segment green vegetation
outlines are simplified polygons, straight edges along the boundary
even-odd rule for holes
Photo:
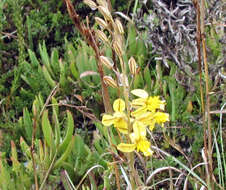
[[[223,1],[192,0],[187,2],[181,1],[95,0],[85,0],[81,1],[63,0],[34,1],[28,0],[1,0],[0,5],[0,190],[29,189],[41,190],[50,189],[82,190],[141,189],[195,189],[222,190],[226,188],[226,155],[224,149],[226,145],[225,119],[226,109],[225,27],[223,15]]]

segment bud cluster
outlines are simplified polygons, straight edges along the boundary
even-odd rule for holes
[[[104,78],[104,82],[108,85],[114,88],[118,88],[119,86],[126,85],[128,88],[129,84],[128,79],[125,72],[122,71],[126,68],[123,59],[124,61],[123,55],[124,57],[124,29],[122,24],[119,18],[113,18],[109,7],[111,7],[106,0],[97,0],[96,3],[94,1],[90,0],[84,0],[84,3],[88,5],[90,8],[94,9],[98,9],[98,10],[104,18],[96,17],[95,18],[95,22],[99,27],[100,28],[95,30],[95,34],[96,36],[101,42],[103,44],[111,47],[114,53],[116,54],[120,61],[122,73],[119,72],[119,68],[118,70],[116,64],[116,59],[113,60],[105,56],[101,55],[99,58],[99,63],[103,65],[110,70],[111,70],[116,74],[117,80],[115,80],[110,76],[105,76]],[[135,60],[132,56],[128,62],[128,66],[130,73],[132,77],[136,75],[137,73],[137,65]],[[124,76],[125,80],[123,78]]]

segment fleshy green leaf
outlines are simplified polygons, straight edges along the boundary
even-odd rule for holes
[[[55,150],[55,147],[53,135],[52,128],[49,121],[48,116],[48,110],[45,110],[42,117],[42,129],[44,136],[45,140],[47,143],[47,145],[52,149],[50,150]]]
[[[54,168],[57,168],[61,166],[63,162],[64,161],[65,161],[71,152],[74,145],[75,140],[75,136],[73,136],[70,142],[66,148],[64,152],[61,156],[56,162],[54,166]]]
[[[72,115],[68,110],[67,113],[67,131],[65,137],[63,141],[60,145],[59,148],[59,152],[63,152],[66,148],[70,142],[72,138],[74,127],[74,123]]]

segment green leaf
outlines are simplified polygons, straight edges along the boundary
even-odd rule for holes
[[[53,97],[52,96],[52,101],[53,107],[52,105],[53,113],[53,119],[55,126],[55,143],[57,147],[60,143],[60,126],[58,118],[59,110],[58,104],[55,98]]]
[[[85,144],[82,137],[80,135],[76,135],[75,142],[75,146],[73,150],[76,156],[77,157],[81,158],[79,157],[86,158],[88,154],[87,148],[86,150]]]
[[[151,84],[152,84],[150,71],[148,66],[146,66],[144,70],[144,77],[145,83],[147,86],[147,91],[150,92],[151,90]]]
[[[14,141],[11,140],[11,158],[15,159],[16,161],[18,158],[16,147]]]
[[[16,189],[12,187],[15,185],[11,183],[13,182],[12,181],[10,176],[10,172],[8,168],[9,167],[5,167],[5,161],[4,163],[2,159],[0,155],[0,170],[1,168],[0,173],[0,186],[2,189],[3,190]]]
[[[60,145],[59,148],[59,152],[62,153],[66,148],[70,142],[72,138],[74,127],[74,123],[72,115],[68,110],[67,113],[67,131],[65,137],[63,141]]]
[[[75,136],[73,136],[70,142],[66,148],[66,149],[59,159],[55,162],[54,169],[59,168],[61,166],[62,166],[63,163],[68,157],[71,152],[74,145],[75,140]]]
[[[53,72],[50,66],[49,55],[48,55],[45,43],[43,41],[43,45],[39,44],[39,49],[42,61],[45,66],[50,74],[50,76],[54,76]]]
[[[39,62],[34,52],[29,49],[28,48],[28,52],[31,63],[32,66],[37,67],[39,66]]]
[[[42,117],[42,129],[44,136],[45,140],[47,143],[47,144],[54,153],[56,151],[54,151],[55,149],[54,139],[53,135],[52,128],[49,121],[48,116],[48,110],[45,110]]]
[[[38,143],[39,157],[40,161],[43,162],[45,157],[43,146],[43,144],[41,140],[40,139]],[[46,150],[45,149],[45,151],[46,151]]]
[[[32,158],[31,157],[31,155],[30,148],[24,140],[23,137],[20,137],[20,145],[22,152],[27,158],[28,159]]]
[[[60,72],[59,63],[59,57],[58,50],[55,48],[54,48],[51,54],[51,66],[53,69],[54,73],[59,73]]]
[[[60,61],[59,63],[60,67],[60,82],[59,80],[60,86],[65,87],[67,83],[66,74],[65,64],[62,64],[64,63]]]
[[[42,69],[43,73],[45,78],[50,86],[53,88],[56,86],[56,82],[52,79],[48,71],[44,65],[43,64]]]
[[[133,55],[137,55],[136,50],[137,52],[136,34],[137,36],[136,32],[135,27],[134,25],[130,25],[129,27],[128,36],[127,41],[128,39],[128,44],[129,52],[130,56],[129,57]]]
[[[31,142],[32,137],[32,133],[33,123],[30,116],[29,112],[27,108],[24,108],[23,111],[23,122],[26,135],[26,139],[30,141]]]
[[[73,61],[70,65],[70,69],[72,74],[77,81],[79,79],[79,75],[78,71],[76,67],[76,65]]]
[[[143,74],[137,74],[136,76],[135,74],[134,82],[133,86],[134,84],[134,89],[138,89],[141,88],[142,89],[144,85],[144,81],[142,75]]]
[[[79,78],[79,74],[76,64],[76,59],[77,53],[75,49],[71,43],[68,43],[66,40],[67,52],[67,58],[70,64],[70,69],[72,74],[77,81]]]

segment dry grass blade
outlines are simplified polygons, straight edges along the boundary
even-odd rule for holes
[[[100,165],[96,165],[92,167],[91,167],[86,173],[80,181],[76,188],[76,189],[80,189],[78,188],[80,187],[82,183],[90,172],[94,169],[96,168],[100,168],[104,169],[104,167]]]
[[[152,146],[152,148],[154,151],[158,151],[168,157],[172,158],[172,160],[176,162],[178,164],[190,174],[197,180],[202,184],[205,186],[207,186],[207,185],[203,179],[201,178],[189,168],[180,161],[173,156],[166,152],[158,148],[159,147]]]
[[[182,173],[184,172],[174,167],[168,166],[169,167],[164,167],[156,169],[153,173],[152,171],[152,174],[147,178],[146,183],[146,185],[150,183],[151,179],[157,174],[163,171],[168,170],[173,170],[180,173]]]
[[[190,174],[189,173],[186,177],[184,184],[184,186],[183,190],[187,190],[188,189],[187,184],[188,186],[188,179],[190,178],[188,178]],[[200,166],[205,165],[207,165],[207,163],[203,162],[205,163],[200,163],[192,168],[191,171],[195,171],[193,170]]]

